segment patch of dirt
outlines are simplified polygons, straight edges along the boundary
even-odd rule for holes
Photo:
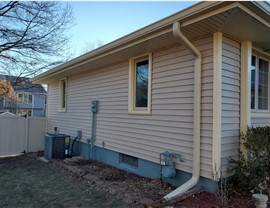
[[[222,206],[218,198],[213,194],[208,193],[204,192],[200,192],[202,193],[195,194],[189,197],[182,202],[177,203],[173,206],[176,208],[253,208],[255,207],[253,202],[251,198],[250,199],[246,197],[240,196],[236,198],[236,197],[229,198],[226,203]]]
[[[141,207],[156,208],[170,207],[175,208],[243,208],[241,207],[249,208],[253,208],[255,207],[251,197],[238,196],[229,198],[225,206],[221,206],[220,200],[216,195],[203,192],[193,194],[179,201],[175,201],[172,203],[164,203],[163,197],[172,191],[175,188],[159,180],[154,180],[138,176],[133,174],[96,161],[85,159],[81,157],[75,157],[71,158],[68,158],[64,160],[54,160],[50,161],[50,165],[55,169],[60,172],[75,179],[83,182],[84,184],[94,188],[106,194],[106,196],[115,196],[122,199],[126,202],[133,205]]]
[[[96,161],[86,159],[79,157],[74,157],[71,159],[69,158],[65,160],[53,160],[49,163],[60,172],[73,178],[82,181],[91,187],[92,186],[108,195],[111,195],[123,198],[124,201],[131,204],[135,204],[143,206],[149,206],[173,190],[174,188],[158,179],[159,180],[153,180],[146,178],[141,177],[133,174]]]

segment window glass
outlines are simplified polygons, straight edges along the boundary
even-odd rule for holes
[[[256,57],[254,56],[252,56],[251,72],[251,109],[255,109],[255,92],[256,94],[255,88],[256,72]]]
[[[62,96],[63,94],[62,99],[62,108],[65,108],[66,104],[66,99],[65,101],[66,93],[66,83],[64,79],[62,82]]]
[[[27,103],[31,104],[32,102],[32,94],[28,93],[19,93],[18,96],[18,102],[21,103]]]
[[[31,102],[32,104],[32,94],[29,94],[28,100],[30,104]]]
[[[27,103],[28,99],[28,94],[23,93],[25,94],[23,94],[23,99],[24,103]]]
[[[147,107],[148,99],[148,60],[144,60],[136,63],[136,102],[135,107]]]
[[[268,62],[263,60],[259,59],[259,71],[258,94],[258,109],[265,110],[269,109],[268,108]]]
[[[24,96],[20,93],[19,95],[18,93],[18,102],[22,103],[21,102],[23,101],[22,97]]]
[[[67,84],[67,80],[65,79],[61,80],[59,82],[59,110],[62,111],[66,111],[66,100]]]
[[[269,78],[269,62],[260,58],[259,58],[254,55],[251,60],[251,109],[256,110],[268,110],[269,108],[269,92],[268,88]]]

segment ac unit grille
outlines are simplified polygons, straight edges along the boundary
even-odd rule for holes
[[[66,150],[65,138],[70,136],[68,136],[63,134],[46,134],[45,137],[44,151],[44,155],[45,159],[49,160],[52,159],[64,159],[65,157],[65,148]]]

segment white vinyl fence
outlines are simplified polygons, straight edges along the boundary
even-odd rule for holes
[[[43,150],[44,146],[44,137],[46,130],[46,118],[36,117],[30,117],[26,118],[17,116],[5,115],[7,116],[0,116],[0,156],[10,155],[14,154],[18,154],[22,152],[34,152],[38,151]]]

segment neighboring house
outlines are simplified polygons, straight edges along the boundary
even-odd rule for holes
[[[165,197],[167,199],[185,191],[197,184],[209,191],[214,191],[214,186],[221,176],[227,177],[228,157],[238,158],[241,131],[245,132],[248,126],[266,125],[270,124],[269,80],[270,50],[270,5],[265,2],[221,2],[202,2],[79,57],[33,78],[34,83],[48,84],[48,106],[47,111],[48,131],[54,132],[54,127],[58,127],[59,132],[75,136],[77,130],[82,130],[82,137],[80,141],[81,155],[88,156],[112,165],[146,177],[159,178],[161,173],[160,157],[173,158],[177,173],[174,178],[172,165],[163,168],[163,176],[169,176],[168,181],[176,185],[181,185],[176,191]],[[98,99],[98,111],[92,125],[91,102]],[[165,152],[180,153],[181,160],[173,154],[161,154]]]
[[[4,80],[8,80],[13,86],[17,99],[18,100],[11,100],[7,98],[2,97],[0,100],[0,112],[10,112],[19,115],[23,116],[25,115],[39,117],[44,117],[45,115],[46,103],[46,91],[42,85],[40,84],[33,84],[30,80],[29,78],[22,77],[18,78],[14,76],[4,75],[0,75],[0,79]],[[14,85],[15,82],[19,82],[15,84]]]

